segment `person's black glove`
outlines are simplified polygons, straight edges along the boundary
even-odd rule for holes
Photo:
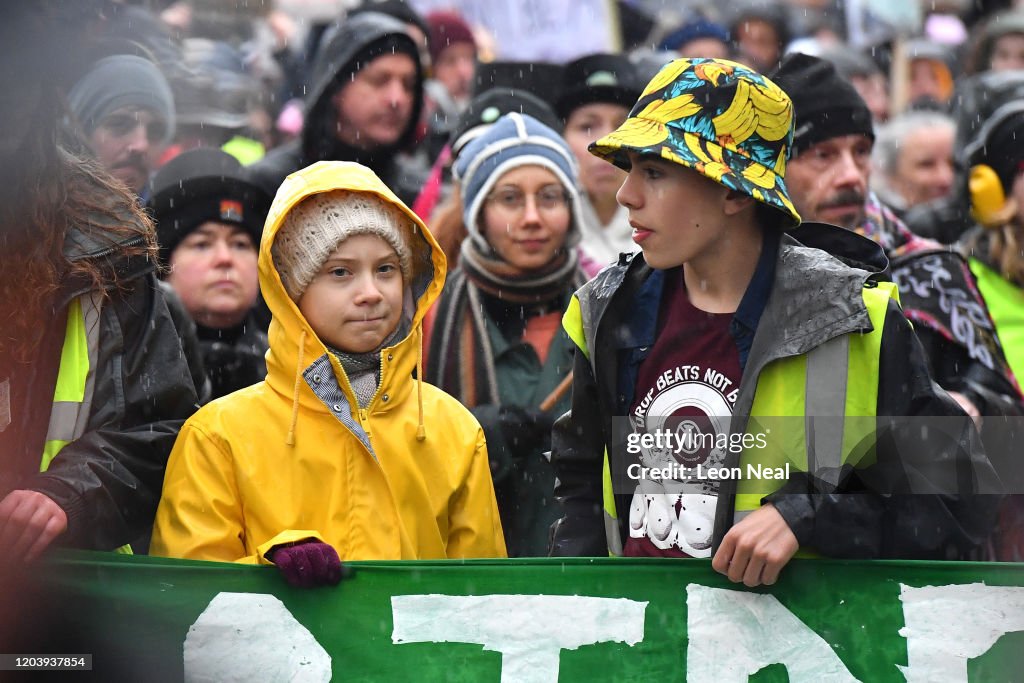
[[[513,457],[525,458],[538,450],[547,450],[550,446],[550,435],[554,420],[554,416],[548,413],[517,406],[503,405],[499,411],[499,422],[507,445]]]
[[[535,455],[537,451],[549,449],[550,435],[554,417],[541,411],[506,405],[484,404],[473,408],[472,412],[482,426],[485,434],[492,478],[495,487],[499,487],[508,475],[519,467],[514,463]]]
[[[269,558],[278,568],[288,583],[295,587],[308,588],[325,585],[337,585],[342,579],[351,575],[351,569],[342,564],[336,550],[328,544],[317,541],[308,541],[297,544],[276,547],[271,553]]]

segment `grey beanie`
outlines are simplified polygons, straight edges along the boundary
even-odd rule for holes
[[[372,234],[384,239],[396,252],[405,284],[411,283],[412,273],[411,239],[415,229],[411,218],[399,208],[371,193],[336,190],[309,196],[290,210],[273,241],[272,252],[273,260],[288,294],[294,301],[298,301],[330,254],[346,239],[355,235]]]
[[[153,62],[134,55],[115,55],[98,60],[86,75],[75,84],[69,94],[69,105],[76,118],[87,134],[91,134],[104,117],[117,109],[128,106],[144,108],[152,111],[166,122],[166,132],[163,142],[169,142],[174,135],[175,109],[172,91],[166,78]]]

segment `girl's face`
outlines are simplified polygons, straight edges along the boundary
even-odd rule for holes
[[[398,326],[402,313],[404,288],[399,257],[393,248],[380,236],[369,234],[358,234],[344,240],[327,259],[299,300],[298,307],[321,341],[341,351],[352,353],[365,353],[376,350]]]
[[[564,248],[572,217],[568,192],[553,172],[541,166],[529,165],[510,170],[501,177],[485,200],[482,216],[483,236],[502,259],[520,271],[529,272],[543,268],[557,258]]]

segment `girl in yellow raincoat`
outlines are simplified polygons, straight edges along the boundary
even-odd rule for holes
[[[340,571],[334,550],[342,560],[504,557],[506,553],[489,468],[483,433],[477,421],[457,400],[421,380],[422,318],[441,290],[445,275],[445,256],[424,224],[369,169],[351,162],[319,162],[288,177],[279,189],[266,223],[259,254],[260,287],[273,315],[265,381],[208,404],[184,425],[170,458],[152,540],[152,554],[197,559],[278,564],[290,582],[302,585],[336,582]]]

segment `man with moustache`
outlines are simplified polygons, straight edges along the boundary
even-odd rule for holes
[[[103,167],[142,199],[146,199],[149,178],[165,147],[172,138],[174,126],[174,100],[168,81],[152,62],[136,55],[118,54],[99,59],[73,87],[68,96],[70,108],[91,151]]]
[[[793,155],[787,167],[786,182],[792,201],[804,219],[837,225],[872,239],[883,248],[900,291],[901,304],[923,344],[933,377],[977,422],[986,415],[1021,415],[1021,393],[1003,352],[987,309],[964,259],[935,242],[915,235],[868,189],[874,136],[869,108],[852,85],[840,77],[830,62],[803,54],[791,54],[770,77],[792,97],[796,116]],[[853,255],[828,248],[818,234],[814,244],[845,260],[856,260]],[[793,235],[801,240],[799,229]]]

